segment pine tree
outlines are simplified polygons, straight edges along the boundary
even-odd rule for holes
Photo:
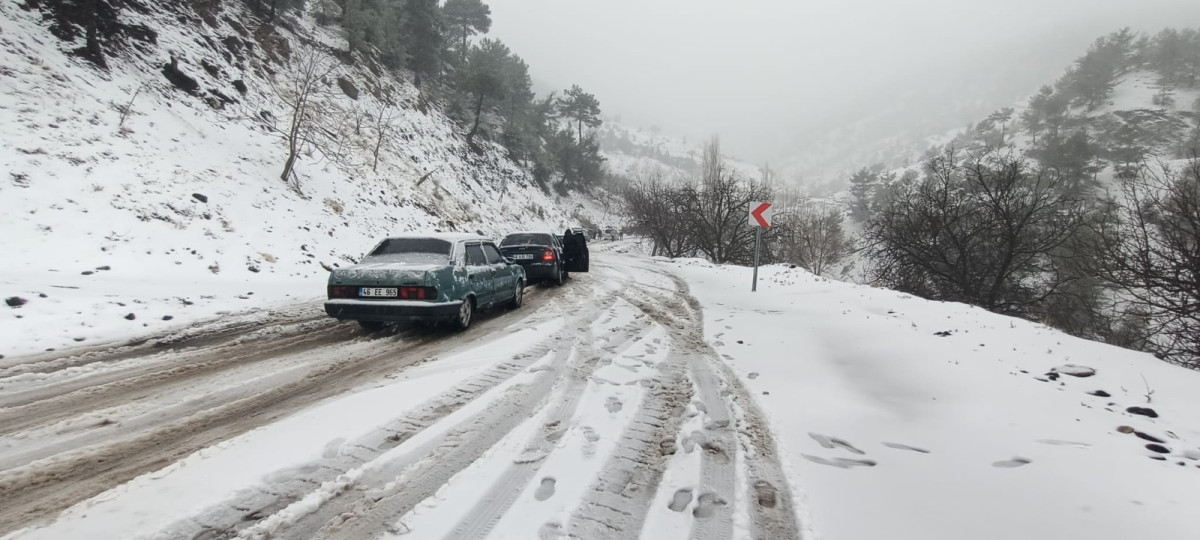
[[[409,46],[406,52],[406,65],[415,75],[415,85],[420,87],[424,78],[436,79],[441,74],[441,62],[443,46],[443,27],[438,6],[438,0],[407,0],[405,7],[401,30],[409,40]]]
[[[492,22],[490,16],[490,8],[480,0],[447,0],[442,9],[442,13],[449,28],[453,29],[459,38],[458,49],[461,59],[465,64],[469,52],[468,39],[475,34],[485,34],[489,31]]]
[[[564,117],[574,120],[577,128],[577,144],[583,144],[582,126],[586,125],[594,128],[601,125],[600,114],[600,106],[598,100],[591,94],[584,92],[577,84],[568,89],[558,103],[559,113]]]

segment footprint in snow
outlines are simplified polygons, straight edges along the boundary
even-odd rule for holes
[[[806,459],[815,463],[834,467],[847,469],[857,467],[873,467],[878,464],[874,460],[862,459],[836,458],[829,459],[805,454],[800,454]]]
[[[676,512],[683,512],[691,502],[692,498],[692,488],[681,488],[674,493],[671,500],[668,505],[669,509]]]
[[[929,455],[930,451],[926,449],[898,443],[886,442],[881,443],[886,447],[896,449],[916,452]]]
[[[555,478],[551,477],[544,477],[541,482],[534,495],[537,501],[544,501],[554,495],[556,482]]]
[[[585,443],[583,448],[583,452],[586,457],[591,457],[595,455],[596,448],[596,443],[599,441],[600,437],[592,427],[588,426],[582,426],[581,430],[585,439]]]
[[[1071,446],[1081,448],[1091,447],[1091,444],[1087,443],[1053,439],[1039,439],[1034,442],[1054,446]]]
[[[547,522],[541,526],[538,532],[538,540],[556,540],[564,538],[568,536],[564,529],[563,525],[557,522]]]
[[[841,448],[859,455],[864,455],[865,453],[844,440],[817,433],[810,432],[809,435],[823,447],[828,449]]]
[[[1020,457],[1015,457],[1010,460],[997,461],[992,464],[994,467],[1001,468],[1017,468],[1032,463],[1031,459]]]
[[[707,518],[713,516],[719,508],[728,504],[728,502],[713,492],[707,492],[700,495],[697,499],[697,504],[693,511],[693,516],[697,518]]]
[[[324,447],[322,455],[324,459],[331,459],[338,456],[344,443],[346,442],[346,438],[337,438],[330,441]]]
[[[623,407],[622,403],[619,399],[614,396],[609,396],[606,402],[605,408],[611,413],[615,413],[621,411]]]
[[[692,453],[697,445],[702,446],[708,443],[708,437],[700,430],[695,430],[690,435],[683,439],[682,445],[686,453]]]

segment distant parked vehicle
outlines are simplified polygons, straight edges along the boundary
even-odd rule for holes
[[[502,255],[522,266],[530,283],[545,281],[561,286],[568,277],[563,245],[557,236],[549,232],[517,232],[505,236],[501,241],[499,247]]]
[[[438,233],[391,237],[383,240],[357,265],[333,270],[328,281],[328,299],[324,307],[329,316],[344,320],[355,320],[368,331],[380,330],[385,323],[397,321],[448,321],[461,330],[470,326],[476,310],[504,304],[514,309],[522,305],[526,274],[521,266],[505,259],[492,241],[475,235]]]

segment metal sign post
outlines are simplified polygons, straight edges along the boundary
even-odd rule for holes
[[[756,292],[758,268],[759,264],[760,245],[761,241],[762,227],[756,227],[754,258],[753,278],[752,285],[752,292]]]
[[[750,225],[755,227],[756,231],[754,253],[753,279],[752,282],[752,292],[756,292],[757,284],[757,278],[760,255],[761,238],[763,229],[769,227],[771,218],[774,212],[770,210],[773,204],[772,202],[757,201],[750,204]]]

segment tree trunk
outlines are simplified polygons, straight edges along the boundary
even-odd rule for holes
[[[467,49],[468,27],[464,24],[462,28],[462,45],[460,50],[463,64],[465,65],[467,58]]]
[[[86,28],[86,49],[88,54],[94,62],[100,65],[104,65],[103,52],[99,39],[98,32],[98,22],[100,15],[101,0],[89,0],[89,11],[92,13],[88,20]]]
[[[581,117],[577,119],[577,130],[578,134],[577,141],[578,145],[582,146],[582,119]]]
[[[467,142],[469,146],[473,144],[473,138],[477,133],[480,123],[480,118],[485,96],[482,92],[478,97],[475,109],[474,124],[467,136]]]

